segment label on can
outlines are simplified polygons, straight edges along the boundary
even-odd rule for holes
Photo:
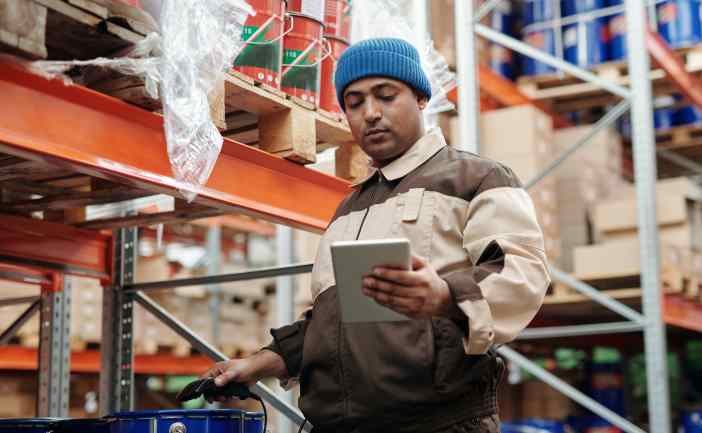
[[[565,46],[568,47],[572,47],[577,45],[578,41],[578,35],[577,28],[575,27],[569,27],[564,33],[564,37],[563,41]]]
[[[280,21],[276,20],[272,20],[263,28],[256,26],[244,26],[242,34],[242,39],[250,42],[255,42],[246,45],[234,61],[234,66],[260,68],[271,72],[266,75],[277,75],[280,68],[281,39],[279,39],[280,27]],[[264,76],[264,80],[257,76],[262,81],[267,81]]]
[[[543,32],[537,32],[529,34],[525,38],[525,42],[535,48],[543,49],[545,45],[545,38]]]
[[[284,65],[294,65],[285,67],[290,69],[288,69],[282,79],[282,87],[302,89],[316,94],[319,74],[319,64],[315,65],[317,58],[314,49],[300,59],[300,56],[304,54],[302,50],[284,49]]]
[[[677,14],[677,5],[674,3],[668,3],[661,6],[658,11],[658,18],[659,22],[663,24],[667,24],[672,22],[676,20]]]
[[[627,29],[626,17],[623,15],[619,15],[612,18],[610,22],[610,31],[613,36],[617,36],[625,34]]]

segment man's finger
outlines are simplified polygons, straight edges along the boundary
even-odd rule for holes
[[[389,269],[391,268],[375,268],[373,272],[372,276],[395,283],[407,286],[420,286],[425,284],[424,279],[417,273],[412,271]]]
[[[230,382],[230,381],[234,380],[237,375],[237,371],[233,370],[234,369],[230,369],[223,372],[215,378],[215,384],[218,386],[222,386]]]
[[[427,266],[428,264],[426,260],[420,256],[414,255],[413,253],[412,258],[412,269],[416,271],[421,269]]]
[[[402,298],[414,298],[421,295],[421,288],[407,286],[398,284],[372,277],[366,277],[363,281],[363,287],[369,291],[387,294]]]

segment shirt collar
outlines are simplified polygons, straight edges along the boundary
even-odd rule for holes
[[[407,151],[403,155],[384,166],[379,169],[383,176],[388,180],[395,180],[404,177],[432,157],[440,150],[447,145],[444,136],[439,128],[432,128],[429,132],[422,137]],[[367,176],[352,184],[353,187],[360,185],[371,179],[377,172],[379,168],[372,167]]]

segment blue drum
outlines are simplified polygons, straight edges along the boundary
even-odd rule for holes
[[[672,48],[685,48],[699,43],[702,39],[702,24],[700,14],[700,0],[667,0],[657,6],[658,30],[661,35]]]
[[[264,414],[260,412],[248,412],[244,414],[244,420],[243,433],[264,433]]]
[[[534,23],[552,20],[556,18],[555,1],[551,0],[525,0],[523,13],[524,19],[524,26],[529,25]]]
[[[608,5],[606,0],[564,0],[562,4],[562,12],[564,16],[574,15],[576,14],[593,11],[599,9],[606,7]]]
[[[245,431],[253,433],[263,433],[263,424],[249,421],[250,430],[246,430],[246,415],[244,411],[232,409],[221,409],[215,410],[199,409],[197,410],[161,410],[117,413],[111,416],[114,420],[112,426],[111,433],[241,433]],[[260,426],[259,430],[254,429]]]
[[[52,429],[52,433],[112,433],[112,427],[114,420],[109,418],[101,418],[99,419],[68,419],[55,422]]]
[[[555,55],[555,46],[554,29],[547,29],[545,30],[526,32],[522,40],[533,47],[552,55]],[[524,56],[522,68],[525,75],[540,75],[555,72],[554,68],[546,64],[536,60],[528,56]]]
[[[515,79],[514,56],[511,50],[496,44],[490,44],[489,51],[489,60],[490,68],[498,74],[508,79]],[[492,28],[505,34],[511,35],[514,28],[514,15],[512,10],[512,6],[510,2],[502,2],[496,7],[491,16],[491,26]]]
[[[673,122],[675,126],[692,125],[698,125],[702,123],[702,111],[697,106],[693,105],[686,105],[677,109],[674,114],[674,118]]]
[[[624,60],[627,56],[627,44],[626,37],[627,27],[626,16],[623,14],[616,14],[611,17],[608,22],[609,36],[609,60]]]
[[[0,433],[51,433],[53,424],[59,419],[56,418],[35,418],[31,419],[0,419]]]
[[[563,43],[565,60],[581,67],[588,67],[602,63],[607,60],[607,40],[608,34],[606,18],[595,18],[581,17],[577,23],[565,26],[563,32]]]
[[[681,416],[682,428],[682,433],[702,433],[702,410],[688,410],[682,412]]]

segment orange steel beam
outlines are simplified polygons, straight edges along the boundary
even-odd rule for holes
[[[684,62],[680,58],[657,32],[647,29],[646,37],[647,49],[653,59],[667,74],[673,82],[685,96],[691,100],[698,108],[702,109],[702,80],[691,74],[686,70]]]
[[[32,74],[13,64],[0,62],[0,152],[36,161],[44,161],[73,169],[81,173],[160,193],[178,195],[178,188],[191,189],[173,178],[167,154],[162,117],[113,98],[79,86],[66,86],[59,80],[48,80]],[[206,185],[198,191],[197,203],[231,212],[238,212],[312,231],[321,231],[325,229],[338,204],[350,191],[350,184],[340,179],[318,172],[225,138],[222,152]]]
[[[527,96],[523,94],[513,82],[497,74],[487,67],[479,65],[478,70],[479,83],[481,91],[490,98],[505,106],[532,105],[549,115],[553,118],[555,128],[563,128],[573,126],[573,124],[555,113],[548,107],[545,104],[533,101]],[[457,87],[448,93],[448,99],[455,104],[458,104]],[[490,105],[482,104],[480,105],[487,109],[491,109]]]
[[[177,357],[172,355],[162,354],[152,355],[134,355],[134,373],[139,374],[164,375],[198,375],[210,368],[212,364],[211,360],[203,356]],[[0,346],[0,370],[17,370],[30,371],[37,370],[38,360],[37,349],[18,346]],[[70,362],[72,373],[98,373],[100,369],[100,351],[89,350],[85,351],[72,352]]]
[[[191,224],[206,226],[222,226],[230,228],[234,230],[249,233],[256,234],[267,237],[271,237],[275,235],[276,229],[274,225],[266,222],[237,215],[221,215],[223,216],[210,217],[192,221]]]
[[[79,229],[66,225],[7,215],[0,215],[0,262],[8,263],[40,270],[52,271],[75,275],[89,276],[106,280],[110,278],[112,262],[112,236],[108,233]]]

